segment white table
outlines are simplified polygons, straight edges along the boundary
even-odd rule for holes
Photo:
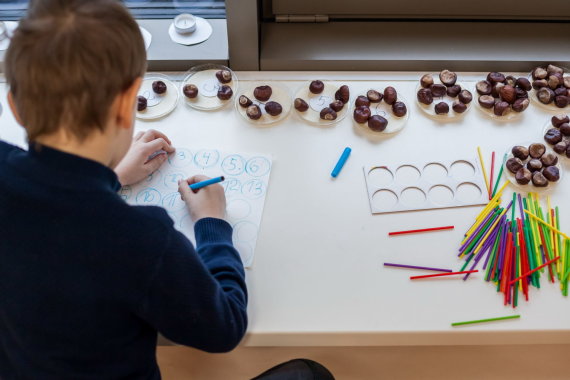
[[[304,123],[293,113],[283,123],[269,127],[256,126],[242,119],[231,105],[217,112],[201,112],[188,108],[182,100],[174,112],[162,120],[154,122],[137,122],[136,130],[152,128],[165,132],[175,145],[191,147],[214,147],[227,150],[273,154],[274,162],[253,267],[247,271],[250,323],[244,346],[312,346],[552,343],[570,343],[570,301],[561,295],[558,282],[554,285],[542,280],[540,290],[532,289],[529,304],[521,300],[516,310],[502,306],[502,298],[492,285],[482,280],[482,274],[475,274],[466,282],[456,279],[414,282],[407,279],[414,271],[383,268],[384,261],[458,269],[463,262],[455,258],[459,242],[481,208],[472,207],[378,215],[371,215],[362,170],[363,165],[394,157],[402,159],[419,156],[432,160],[476,155],[476,146],[481,145],[488,166],[491,152],[495,150],[499,162],[507,149],[517,142],[542,141],[543,126],[551,115],[532,104],[517,123],[494,122],[473,107],[460,123],[440,124],[428,118],[415,106],[415,86],[421,73],[305,73],[239,72],[242,83],[253,80],[280,81],[294,92],[304,81],[317,78],[335,80],[349,84],[353,95],[363,93],[370,87],[381,88],[392,84],[406,98],[410,117],[406,128],[393,137],[375,143],[357,133],[350,116],[331,128],[319,128]],[[7,110],[5,98],[6,87],[2,84],[0,101],[4,109],[0,122],[0,137],[23,146],[24,135]],[[570,224],[570,200],[566,197],[569,181],[567,174],[551,193],[553,203],[560,206],[562,230],[568,231]],[[450,327],[450,322],[521,313],[521,319],[456,328]],[[393,238],[386,235],[391,231],[453,224],[456,230]],[[332,181],[329,174],[345,145],[353,148],[352,155],[338,178]],[[460,74],[460,81],[474,84],[484,73]]]

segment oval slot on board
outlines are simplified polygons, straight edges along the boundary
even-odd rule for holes
[[[426,195],[423,190],[416,187],[408,187],[403,190],[400,195],[400,200],[401,198],[402,203],[409,207],[418,208],[423,206],[426,200]]]
[[[476,202],[480,199],[482,193],[481,189],[477,185],[473,183],[465,182],[457,186],[456,193],[456,198],[462,203],[466,204]]]
[[[396,194],[388,189],[382,189],[375,192],[372,197],[372,204],[376,211],[377,212],[383,212],[392,211],[398,202],[398,198]]]
[[[372,185],[379,187],[385,186],[391,183],[394,177],[391,171],[386,167],[373,167],[368,173],[368,179]]]
[[[444,185],[436,185],[429,189],[428,194],[430,201],[438,205],[444,206],[448,206],[452,205],[454,197],[454,192],[448,187]]]
[[[415,184],[420,180],[421,174],[419,170],[415,166],[409,165],[401,165],[396,171],[395,177],[395,181],[403,185],[410,185]]]
[[[448,171],[446,167],[442,164],[438,163],[428,163],[424,168],[422,174],[422,178],[427,181],[433,183],[440,183],[446,179],[448,175]]]
[[[454,162],[451,166],[451,174],[455,179],[459,180],[472,178],[475,174],[475,168],[470,162],[461,160]]]

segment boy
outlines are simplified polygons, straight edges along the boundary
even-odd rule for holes
[[[180,182],[179,190],[195,223],[197,249],[173,227],[173,222],[162,208],[129,206],[116,194],[121,185],[136,183],[160,166],[166,158],[164,154],[147,161],[151,153],[161,150],[171,153],[175,150],[168,138],[155,130],[138,134],[132,139],[136,97],[146,65],[145,49],[138,26],[123,6],[112,0],[37,0],[30,2],[29,11],[16,30],[5,58],[10,106],[19,123],[26,129],[29,142],[28,152],[0,141],[0,379],[56,379],[161,378],[155,357],[157,330],[173,341],[211,352],[224,352],[233,349],[244,335],[247,324],[244,272],[240,257],[232,245],[230,225],[224,221],[225,199],[222,187],[216,184],[193,193],[187,185],[205,179],[199,176]]]

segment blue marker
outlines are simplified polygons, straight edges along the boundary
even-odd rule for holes
[[[203,181],[189,185],[190,188],[194,191],[210,185],[213,184],[221,182],[225,180],[224,176],[220,176],[220,177],[213,178]]]
[[[343,152],[332,172],[331,175],[334,178],[336,178],[342,169],[345,163],[350,155],[351,151],[351,147],[346,147]]]

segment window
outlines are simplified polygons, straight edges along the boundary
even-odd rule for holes
[[[124,0],[125,5],[128,7],[136,18],[172,18],[181,13],[191,13],[195,15],[207,18],[225,18],[225,4],[224,0]],[[28,0],[0,0],[0,19],[7,20],[14,20],[20,18],[24,13],[27,7]]]

